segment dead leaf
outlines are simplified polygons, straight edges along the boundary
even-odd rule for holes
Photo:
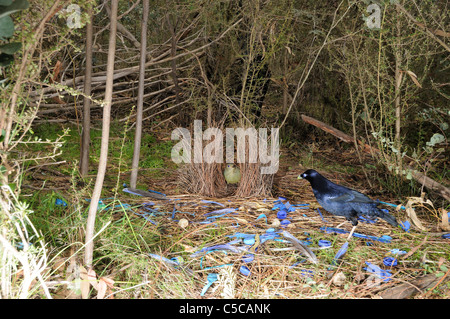
[[[416,74],[411,71],[407,70],[408,71],[405,71],[410,77],[415,84],[420,88],[422,88],[422,87],[418,80],[417,81],[417,77]]]
[[[446,210],[442,208],[440,208],[440,209],[442,213],[442,221],[440,225],[439,225],[442,230],[446,231],[450,231],[450,227],[449,223],[448,214]]]
[[[104,299],[105,295],[106,295],[107,287],[106,282],[102,280],[100,280],[97,287],[98,287],[97,292],[97,299]]]
[[[428,231],[428,229],[423,226],[421,222],[418,218],[412,205],[417,203],[424,204],[422,203],[430,204],[432,205],[431,201],[427,200],[428,201],[424,201],[424,199],[420,197],[412,197],[408,198],[408,201],[405,206],[407,215],[409,217],[416,227],[423,231]]]
[[[81,280],[80,287],[82,299],[88,299],[89,295],[89,290],[90,286],[88,278],[88,273],[86,269],[81,265],[79,266],[80,274],[80,278]]]

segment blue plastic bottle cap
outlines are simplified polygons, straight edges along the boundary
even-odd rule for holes
[[[240,271],[243,275],[247,276],[250,275],[250,270],[247,268],[249,267],[247,267],[243,265],[243,266],[240,267]]]
[[[287,215],[287,211],[283,209],[283,210],[278,211],[277,216],[278,219],[285,219]]]
[[[392,266],[396,266],[398,262],[396,261],[398,260],[392,257],[385,257],[383,260],[384,265],[392,267]]]
[[[329,247],[331,246],[331,242],[327,240],[319,240],[318,244],[320,248],[321,247]]]

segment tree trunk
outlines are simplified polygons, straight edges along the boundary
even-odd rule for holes
[[[93,252],[93,246],[94,230],[97,208],[100,197],[106,170],[110,124],[110,116],[112,97],[115,54],[117,23],[118,0],[111,0],[110,32],[109,41],[107,65],[107,78],[105,92],[105,97],[103,110],[102,133],[100,156],[97,176],[90,204],[87,222],[85,244],[85,264],[88,268],[92,268]]]
[[[85,76],[84,91],[85,95],[83,103],[83,121],[81,150],[80,167],[80,172],[81,176],[87,176],[88,172],[89,162],[90,132],[90,98],[91,93],[92,73],[92,56],[93,34],[93,11],[92,6],[89,10],[88,14],[90,17],[90,21],[87,25],[86,32],[86,67]]]
[[[132,188],[136,188],[137,178],[138,173],[139,159],[141,143],[142,129],[143,107],[143,103],[145,80],[146,47],[147,39],[147,27],[149,11],[149,0],[143,0],[143,18],[141,28],[141,36],[140,59],[139,81],[138,92],[137,106],[136,121],[135,138],[134,143],[134,150],[132,164],[132,169],[130,179],[130,183]]]

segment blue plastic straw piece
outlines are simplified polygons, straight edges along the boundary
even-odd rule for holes
[[[224,207],[225,205],[221,203],[213,201],[207,200],[202,200],[203,203],[207,203],[214,204]]]
[[[359,238],[368,239],[377,241],[385,243],[390,243],[392,239],[390,236],[384,235],[380,237],[373,236],[361,234],[359,233],[353,233],[353,236]],[[333,233],[334,232],[343,234],[348,233],[350,232],[342,229],[331,227],[322,227],[319,229],[329,233]]]
[[[334,258],[333,257],[332,265],[335,265],[337,261],[343,257],[347,251],[348,247],[348,241],[346,241],[339,250],[336,254]]]
[[[207,282],[205,286],[204,286],[200,295],[203,296],[214,282],[218,280],[218,274],[214,273],[209,273],[207,277]]]
[[[317,210],[322,220],[326,223],[328,222],[324,219],[322,214],[319,208],[317,208]]]
[[[398,205],[393,204],[381,201],[378,200],[379,203],[389,206],[394,207],[398,207]],[[406,210],[406,207],[404,206],[400,206],[401,209]]]

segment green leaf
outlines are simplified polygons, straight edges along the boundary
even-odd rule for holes
[[[27,0],[16,0],[7,6],[1,6],[0,9],[0,18],[7,16],[15,12],[26,9],[29,7],[29,4]]]
[[[8,6],[12,4],[12,0],[0,0],[0,6]]]
[[[14,61],[14,57],[11,55],[3,53],[1,53],[0,56],[0,67],[4,67],[9,65]]]
[[[10,16],[3,16],[5,17],[0,17],[0,40],[3,40],[12,36],[14,32],[14,24]]]
[[[12,55],[13,54],[16,52],[21,49],[22,44],[19,42],[15,42],[6,44],[0,46],[0,53],[4,53]]]

